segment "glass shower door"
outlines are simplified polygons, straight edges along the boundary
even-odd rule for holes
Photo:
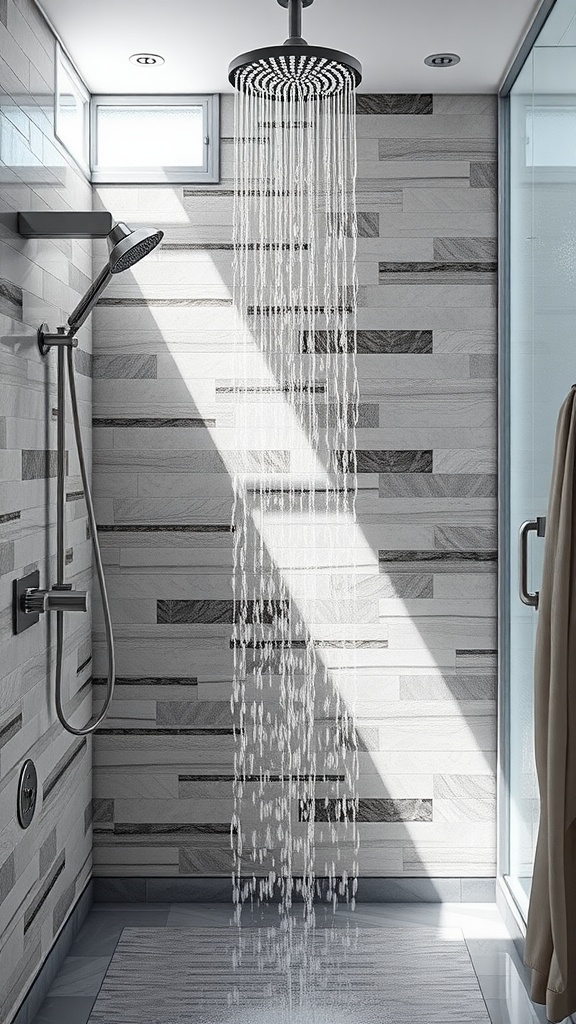
[[[521,602],[520,587],[523,571],[528,590],[534,594],[540,587],[544,541],[534,530],[528,536],[523,560],[519,536],[522,524],[546,516],[555,428],[559,409],[576,376],[576,47],[548,43],[555,38],[548,23],[510,93],[510,319],[508,365],[508,447],[506,540],[507,562],[502,568],[507,610],[504,676],[508,700],[507,870],[503,870],[510,890],[524,919],[527,912],[539,815],[539,803],[533,751],[533,659],[538,610]],[[576,0],[570,0],[572,14],[576,18]]]

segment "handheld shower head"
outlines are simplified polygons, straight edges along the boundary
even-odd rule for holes
[[[69,332],[71,336],[81,327],[96,304],[101,294],[113,275],[128,269],[153,250],[163,238],[163,231],[151,229],[132,230],[124,222],[119,222],[113,227],[108,236],[109,260],[81,300],[68,319]]]
[[[108,244],[110,253],[109,260],[109,267],[112,274],[119,273],[130,268],[149,253],[159,244],[163,237],[163,232],[150,229],[130,229],[124,222],[119,222],[112,229],[108,237]]]

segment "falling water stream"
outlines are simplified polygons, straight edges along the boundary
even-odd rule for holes
[[[247,953],[262,967],[270,963],[288,978],[283,1020],[297,1020],[319,978],[318,937],[314,935],[315,903],[354,903],[358,865],[357,794],[358,759],[352,707],[341,697],[337,683],[343,671],[350,682],[355,661],[353,544],[356,498],[355,434],[358,415],[358,389],[355,361],[356,314],[355,99],[351,81],[341,90],[320,98],[308,94],[304,83],[280,83],[272,96],[253,92],[248,81],[235,95],[234,300],[238,318],[239,348],[233,390],[234,426],[260,452],[240,456],[234,478],[234,679],[232,705],[235,725],[234,802],[231,836],[234,859],[233,881],[237,923],[246,904],[278,903],[279,920],[265,939],[240,933],[235,958],[239,965]],[[333,573],[349,573],[346,601],[340,601],[331,588]],[[353,609],[340,627],[330,607]]]

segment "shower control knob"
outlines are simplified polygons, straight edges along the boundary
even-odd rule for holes
[[[76,612],[86,612],[88,605],[88,597],[86,592],[72,590],[69,586],[63,585],[62,587],[56,586],[49,590],[31,589],[26,591],[22,599],[22,606],[25,614],[42,613],[49,611]]]

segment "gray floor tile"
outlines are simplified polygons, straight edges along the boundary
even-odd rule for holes
[[[94,1002],[94,997],[69,997],[55,998],[49,997],[44,1002],[38,1014],[35,1018],[33,1024],[86,1024],[90,1015]]]
[[[68,956],[64,962],[61,969],[50,990],[50,997],[57,997],[96,996],[98,992],[111,959],[109,956],[96,957],[90,956]]]
[[[114,911],[101,912],[99,908],[91,911],[86,921],[70,949],[69,955],[75,957],[103,957],[112,955],[124,926],[140,925],[144,927],[163,927],[167,924],[168,909],[156,910],[135,910],[134,906],[130,904],[123,910],[119,909],[118,905],[114,905]]]

